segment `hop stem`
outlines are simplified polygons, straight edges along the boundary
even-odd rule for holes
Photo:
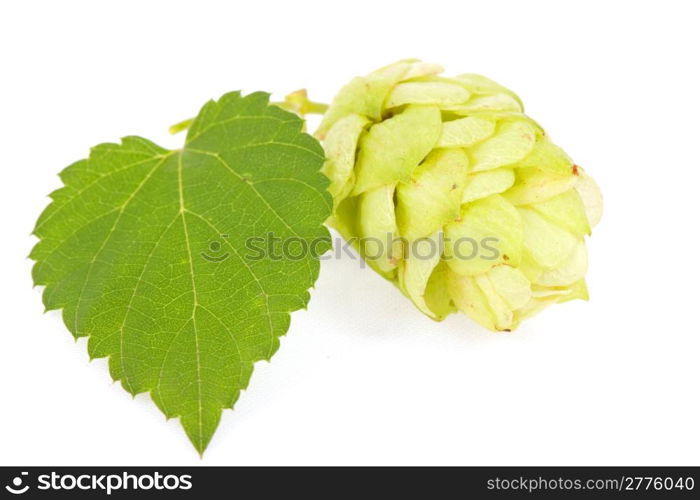
[[[169,132],[174,135],[189,128],[194,120],[194,118],[190,118],[185,120],[184,120],[173,125],[169,128]]]
[[[306,89],[301,89],[287,95],[284,101],[272,102],[271,104],[276,105],[284,109],[295,113],[303,117],[308,114],[324,114],[328,108],[327,104],[315,102],[308,99],[308,95]],[[194,118],[191,118],[181,121],[173,125],[169,128],[169,132],[173,135],[186,130],[192,125]]]
[[[328,105],[323,103],[319,103],[309,100],[306,89],[301,89],[286,95],[284,102],[274,102],[272,103],[290,111],[292,111],[302,116],[302,117],[308,114],[323,114],[328,110]]]

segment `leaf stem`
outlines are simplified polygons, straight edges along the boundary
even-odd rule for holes
[[[320,103],[309,100],[306,89],[301,89],[287,95],[284,101],[271,102],[270,104],[278,106],[284,109],[295,113],[303,117],[308,114],[323,114],[328,110],[328,105],[324,103]],[[192,125],[194,118],[191,118],[181,121],[173,125],[169,128],[169,132],[173,135],[186,130]]]

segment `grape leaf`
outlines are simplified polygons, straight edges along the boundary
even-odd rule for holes
[[[43,300],[47,310],[62,309],[64,322],[75,337],[87,336],[90,358],[109,357],[110,374],[131,394],[147,392],[167,417],[179,417],[188,437],[201,455],[219,424],[222,408],[231,408],[249,381],[255,361],[270,358],[280,345],[278,337],[288,331],[290,312],[305,307],[319,270],[318,256],[330,248],[330,237],[323,224],[332,207],[325,177],[319,172],[325,156],[319,142],[302,132],[302,119],[267,102],[270,95],[258,92],[243,97],[236,91],[206,104],[192,123],[182,150],[166,150],[141,137],[126,137],[118,144],[101,144],[93,148],[88,158],[74,163],[59,174],[65,186],[51,194],[52,202],[38,218],[34,233],[40,240],[32,251],[34,284],[45,286]],[[287,241],[295,241],[298,247],[316,250],[289,258],[273,258]],[[268,254],[263,257],[260,243],[249,242],[274,235]]]

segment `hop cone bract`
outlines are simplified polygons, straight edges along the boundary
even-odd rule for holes
[[[324,168],[334,200],[334,214],[329,223],[354,244],[371,267],[396,285],[425,315],[438,320],[459,309],[482,325],[493,330],[512,330],[524,319],[552,304],[588,296],[584,277],[588,263],[584,238],[601,217],[602,202],[596,183],[547,137],[543,129],[523,112],[522,103],[513,92],[480,75],[465,74],[450,78],[439,76],[441,66],[406,59],[354,79],[339,92],[325,114],[316,136],[324,141],[327,158]]]

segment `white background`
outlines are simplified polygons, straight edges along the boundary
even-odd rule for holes
[[[4,2],[0,8],[0,201],[1,205],[0,464],[202,464],[700,464],[700,373],[698,191],[700,184],[700,98],[698,13],[693,2],[450,2],[433,0],[416,2],[123,1]],[[478,71],[518,91],[528,111],[601,185],[606,201],[605,217],[590,241],[589,301],[554,306],[512,334],[491,334],[458,314],[439,324],[424,317],[390,285],[352,260],[325,261],[308,311],[298,311],[273,363],[260,363],[234,411],[225,411],[218,431],[201,461],[175,420],[167,423],[145,394],[133,399],[110,379],[104,359],[89,363],[84,340],[75,344],[56,311],[43,315],[39,289],[32,290],[28,253],[35,241],[29,234],[62,168],[87,154],[89,146],[135,133],[172,148],[183,140],[166,134],[168,125],[195,114],[203,102],[230,90],[270,90],[278,97],[303,86],[318,100],[327,100],[352,77],[406,56],[442,63],[450,74]]]

